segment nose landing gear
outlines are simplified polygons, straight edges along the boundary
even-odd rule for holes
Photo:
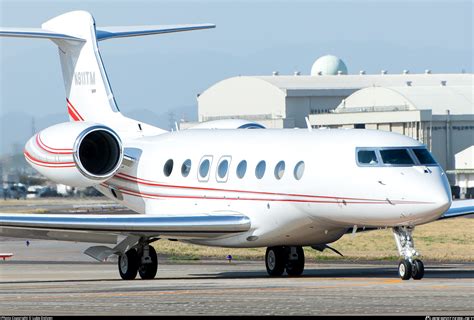
[[[420,255],[414,248],[414,242],[412,234],[414,227],[397,227],[393,228],[393,232],[399,253],[402,259],[399,263],[398,267],[398,271],[399,275],[402,280],[409,280],[411,277],[415,280],[419,280],[423,278],[424,274],[424,266],[423,262],[419,259]]]

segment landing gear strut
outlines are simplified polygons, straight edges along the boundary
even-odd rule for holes
[[[412,234],[414,227],[394,227],[393,232],[394,236],[401,259],[399,263],[398,269],[399,275],[402,280],[408,280],[412,278],[415,280],[419,280],[423,278],[424,274],[424,266],[423,262],[419,259],[420,255],[414,248],[414,242]]]
[[[125,280],[131,280],[135,279],[138,272],[142,279],[153,279],[157,273],[158,263],[157,255],[155,249],[151,246],[149,244],[147,240],[144,239],[139,242],[137,246],[131,249],[119,256],[118,267],[121,278]]]
[[[267,272],[271,276],[280,276],[286,271],[289,276],[298,276],[302,274],[304,270],[305,259],[304,254],[304,249],[300,246],[293,246],[289,247],[278,246],[267,248],[265,259]]]

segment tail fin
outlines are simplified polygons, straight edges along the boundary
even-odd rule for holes
[[[14,37],[43,38],[52,40],[58,47],[66,93],[68,111],[71,121],[87,121],[103,123],[114,127],[114,124],[123,123],[125,119],[120,113],[115,100],[103,65],[98,46],[97,41],[115,38],[157,34],[212,28],[216,27],[210,24],[190,25],[155,26],[109,27],[96,29],[95,22],[91,14],[85,11],[73,11],[58,16],[44,23],[41,29],[23,28],[0,28],[0,36]],[[144,125],[138,125],[141,131]]]
[[[88,12],[82,11],[77,11],[64,14],[54,18],[46,22],[42,25],[42,29],[66,34],[86,41],[82,42],[59,39],[51,39],[57,44],[59,53],[67,99],[68,111],[71,120],[77,121],[81,121],[85,120],[95,122],[100,122],[112,116],[119,111],[107,78],[100,55],[97,44],[94,19]]]

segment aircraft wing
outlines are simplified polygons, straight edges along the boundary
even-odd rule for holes
[[[48,214],[30,214],[0,213],[0,236],[82,242],[103,243],[116,243],[118,236],[127,236],[185,239],[210,238],[248,231],[250,227],[250,219],[246,216],[232,212],[227,213],[195,215],[189,216],[166,216],[133,214],[125,215],[101,215],[79,214],[70,215]]]
[[[450,208],[439,218],[439,220],[444,219],[453,218],[466,215],[473,214],[474,214],[474,199],[469,199],[471,200],[461,200],[453,201]]]

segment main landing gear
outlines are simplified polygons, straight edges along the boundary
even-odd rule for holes
[[[305,261],[304,252],[303,248],[300,246],[291,246],[289,247],[278,246],[267,248],[265,259],[267,272],[271,276],[281,276],[286,269],[286,273],[290,276],[299,276],[303,273]]]
[[[119,256],[118,267],[121,278],[125,280],[131,280],[135,279],[138,273],[142,279],[153,279],[157,273],[158,263],[157,255],[155,249],[145,241],[140,241],[138,245]]]
[[[409,280],[411,277],[415,280],[419,280],[423,278],[424,274],[424,266],[423,262],[419,259],[420,255],[414,248],[414,242],[412,234],[414,227],[394,227],[393,232],[394,236],[401,259],[399,263],[398,270],[399,275],[402,280]]]

